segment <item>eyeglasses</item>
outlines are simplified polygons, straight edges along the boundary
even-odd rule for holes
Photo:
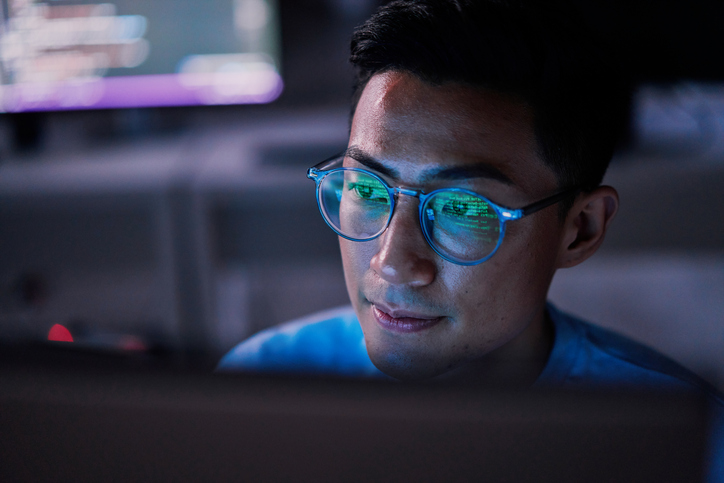
[[[423,234],[431,248],[445,260],[461,265],[476,265],[489,259],[502,243],[506,222],[519,219],[577,194],[581,190],[574,187],[519,209],[511,209],[501,206],[474,192],[459,188],[443,188],[427,193],[402,187],[392,187],[374,173],[358,168],[342,167],[344,155],[338,155],[322,162],[308,170],[307,177],[315,181],[318,206],[325,221],[338,235],[353,241],[368,241],[380,236],[389,226],[399,195],[413,196],[419,199],[419,221]]]

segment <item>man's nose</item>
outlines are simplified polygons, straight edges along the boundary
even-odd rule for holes
[[[383,280],[396,285],[423,286],[430,284],[434,280],[436,273],[435,253],[428,244],[419,226],[417,200],[403,195],[397,205],[389,225],[384,233],[379,238],[379,250],[371,259],[370,266]]]

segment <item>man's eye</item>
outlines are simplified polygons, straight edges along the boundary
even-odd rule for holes
[[[468,216],[474,216],[480,214],[480,206],[475,206],[481,204],[471,200],[450,199],[443,207],[443,212],[448,215],[459,217]]]
[[[467,214],[468,210],[468,204],[469,203],[457,200],[453,200],[450,204],[449,210],[454,214],[460,216]]]
[[[348,189],[353,191],[361,198],[365,200],[373,201],[378,202],[387,202],[387,196],[386,191],[379,187],[373,186],[367,183],[350,183]]]
[[[438,209],[442,214],[451,218],[458,219],[464,218],[469,220],[476,219],[482,220],[484,218],[496,218],[497,216],[488,203],[481,199],[467,195],[455,195],[442,199]]]

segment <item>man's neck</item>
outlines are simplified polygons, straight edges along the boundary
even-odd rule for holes
[[[554,325],[545,307],[525,330],[509,342],[481,358],[467,363],[442,375],[436,377],[431,381],[457,384],[511,387],[529,387],[535,382],[547,364],[554,341]]]

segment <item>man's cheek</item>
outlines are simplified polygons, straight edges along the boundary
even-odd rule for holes
[[[349,296],[353,305],[359,297],[359,293],[366,270],[364,258],[360,254],[355,245],[359,245],[359,242],[353,242],[344,239],[340,239],[340,246],[344,272],[345,280]]]
[[[370,242],[354,242],[344,239],[340,239],[340,246],[345,273],[357,277],[362,277],[369,267],[371,258],[376,254],[374,240]]]

